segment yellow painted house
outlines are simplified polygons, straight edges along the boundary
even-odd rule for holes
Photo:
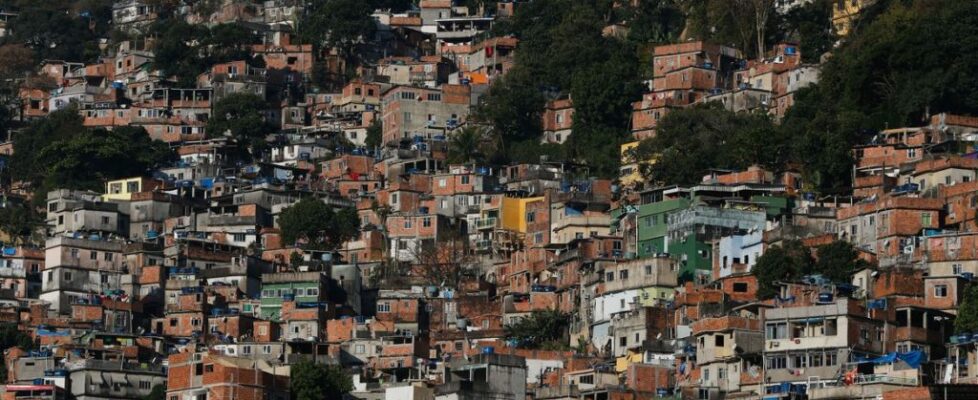
[[[638,183],[644,182],[644,178],[640,170],[641,164],[650,164],[655,162],[655,159],[643,160],[638,160],[633,156],[633,151],[638,148],[640,141],[627,142],[620,146],[620,164],[619,179],[621,184],[626,187],[633,186]]]
[[[832,22],[837,35],[841,37],[847,36],[850,32],[853,24],[862,12],[877,2],[877,0],[834,0],[832,6],[833,11],[832,18]]]
[[[536,202],[541,202],[546,199],[542,197],[517,198],[511,197],[503,197],[500,208],[501,222],[500,227],[503,229],[521,233],[526,233],[527,229],[527,205]]]
[[[132,194],[152,190],[157,186],[157,182],[151,179],[143,177],[136,177],[110,181],[106,182],[106,190],[102,197],[103,201],[130,201]]]
[[[640,293],[640,304],[644,307],[651,307],[666,301],[673,301],[676,290],[670,287],[648,287],[639,289]]]
[[[644,353],[640,351],[636,352],[635,350],[628,350],[628,354],[620,357],[616,358],[615,371],[620,374],[626,372],[631,364],[636,363],[643,363]]]

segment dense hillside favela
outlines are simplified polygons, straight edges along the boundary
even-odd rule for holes
[[[978,388],[978,1],[957,0],[0,0],[0,400],[680,400],[975,400]]]

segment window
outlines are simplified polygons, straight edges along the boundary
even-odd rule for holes
[[[948,286],[945,284],[939,284],[934,286],[935,297],[942,298],[947,297],[948,293]]]
[[[582,375],[579,379],[579,383],[584,384],[593,384],[594,380],[594,379],[593,375]]]
[[[404,229],[411,229],[412,227],[412,221],[410,218],[406,218],[405,220],[404,218],[404,225],[403,223]]]
[[[952,264],[952,274],[956,275],[960,275],[962,272],[962,265],[960,264],[954,263],[956,264]]]
[[[429,217],[424,217],[422,220],[422,226],[425,227],[430,227],[431,225],[431,218]]]
[[[806,355],[795,355],[794,357],[793,355],[792,366],[795,368],[807,368],[807,364],[808,358]]]
[[[319,288],[308,288],[306,291],[306,295],[309,296],[318,296],[319,294]]]
[[[611,282],[609,281],[614,281],[614,272],[607,272],[605,281]]]
[[[378,303],[377,308],[377,312],[388,313],[390,312],[390,304],[388,303]]]
[[[139,182],[127,182],[127,192],[130,193],[134,193],[139,192]]]
[[[626,347],[627,345],[627,337],[625,336],[623,336],[619,338],[619,346],[622,347]]]
[[[96,251],[91,251],[90,254],[90,260],[97,260],[98,258],[98,252]]]
[[[767,357],[766,362],[766,369],[783,369],[787,368],[787,358],[783,354],[779,356],[771,356]]]
[[[233,240],[237,242],[241,242],[245,241],[245,234],[243,233],[234,233],[233,236]]]
[[[441,101],[441,94],[439,93],[430,93],[428,94],[427,95],[427,100],[432,101]]]
[[[270,354],[271,352],[271,346],[269,345],[264,345],[262,348],[262,353],[265,354]]]
[[[107,261],[112,261],[113,259],[113,253],[108,253],[108,252],[104,254],[104,260]]]
[[[783,339],[787,338],[787,323],[771,323],[766,325],[766,337],[768,340],[777,339]]]
[[[733,285],[733,291],[739,293],[744,293],[748,291],[748,284],[744,282],[735,282]]]
[[[64,275],[64,279],[67,281],[71,281],[72,279],[72,273],[68,272],[65,272]]]
[[[921,222],[924,228],[925,227],[930,227],[931,225],[931,213],[929,212],[924,212],[922,213],[921,214]]]
[[[400,93],[400,99],[405,100],[413,100],[416,98],[416,94],[413,92],[405,91]]]
[[[718,380],[723,381],[726,377],[726,367],[718,367],[717,372],[717,376]]]
[[[819,367],[823,366],[824,362],[823,361],[823,355],[819,353],[814,354],[810,355],[809,360],[809,364],[811,368]]]
[[[464,175],[462,176],[461,177],[461,184],[466,185],[470,183],[470,178],[468,175]]]
[[[356,344],[355,347],[355,354],[364,354],[365,352],[365,345],[361,344]]]
[[[462,341],[458,341],[454,344],[456,352],[457,351],[462,351],[464,347],[464,343]]]
[[[725,344],[725,336],[721,334],[717,335],[715,335],[715,346],[720,347],[724,346]]]
[[[146,390],[152,389],[149,381],[139,381],[139,389]]]
[[[75,259],[79,258],[79,250],[75,248],[72,248],[70,252],[71,256],[71,258],[75,258]],[[59,218],[61,218],[60,216]]]
[[[533,211],[528,211],[525,216],[525,218],[526,222],[535,222],[535,212]]]
[[[173,318],[169,320],[169,326],[172,327],[176,327],[177,325],[177,319],[175,318]]]
[[[833,336],[837,335],[837,319],[826,319],[824,324],[823,331],[825,336]]]
[[[619,271],[619,278],[623,280],[626,279],[628,279],[628,269]]]

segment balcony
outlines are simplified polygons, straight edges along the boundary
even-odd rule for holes
[[[499,227],[499,222],[497,218],[493,217],[487,218],[482,218],[475,220],[475,225],[476,229],[481,230],[494,229]]]

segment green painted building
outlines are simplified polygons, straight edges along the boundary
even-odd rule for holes
[[[637,258],[650,257],[660,253],[667,253],[679,262],[679,282],[692,280],[697,273],[706,273],[712,270],[712,248],[709,238],[696,234],[669,237],[669,215],[689,210],[699,201],[695,193],[692,198],[686,197],[663,199],[659,196],[648,203],[629,207],[636,218],[634,238],[628,238],[636,242]],[[773,195],[753,195],[741,200],[757,204],[763,208],[766,220],[778,220],[790,214],[793,203],[788,197]],[[617,228],[625,212],[624,208],[612,211],[613,229]],[[733,211],[725,214],[731,214],[720,218],[737,218],[740,213]],[[723,207],[718,204],[713,207]]]
[[[326,275],[320,272],[288,272],[284,273],[262,274],[261,306],[260,313],[261,318],[279,322],[281,315],[281,309],[283,301],[294,301],[298,303],[315,303],[324,301],[326,297],[327,280]]]

